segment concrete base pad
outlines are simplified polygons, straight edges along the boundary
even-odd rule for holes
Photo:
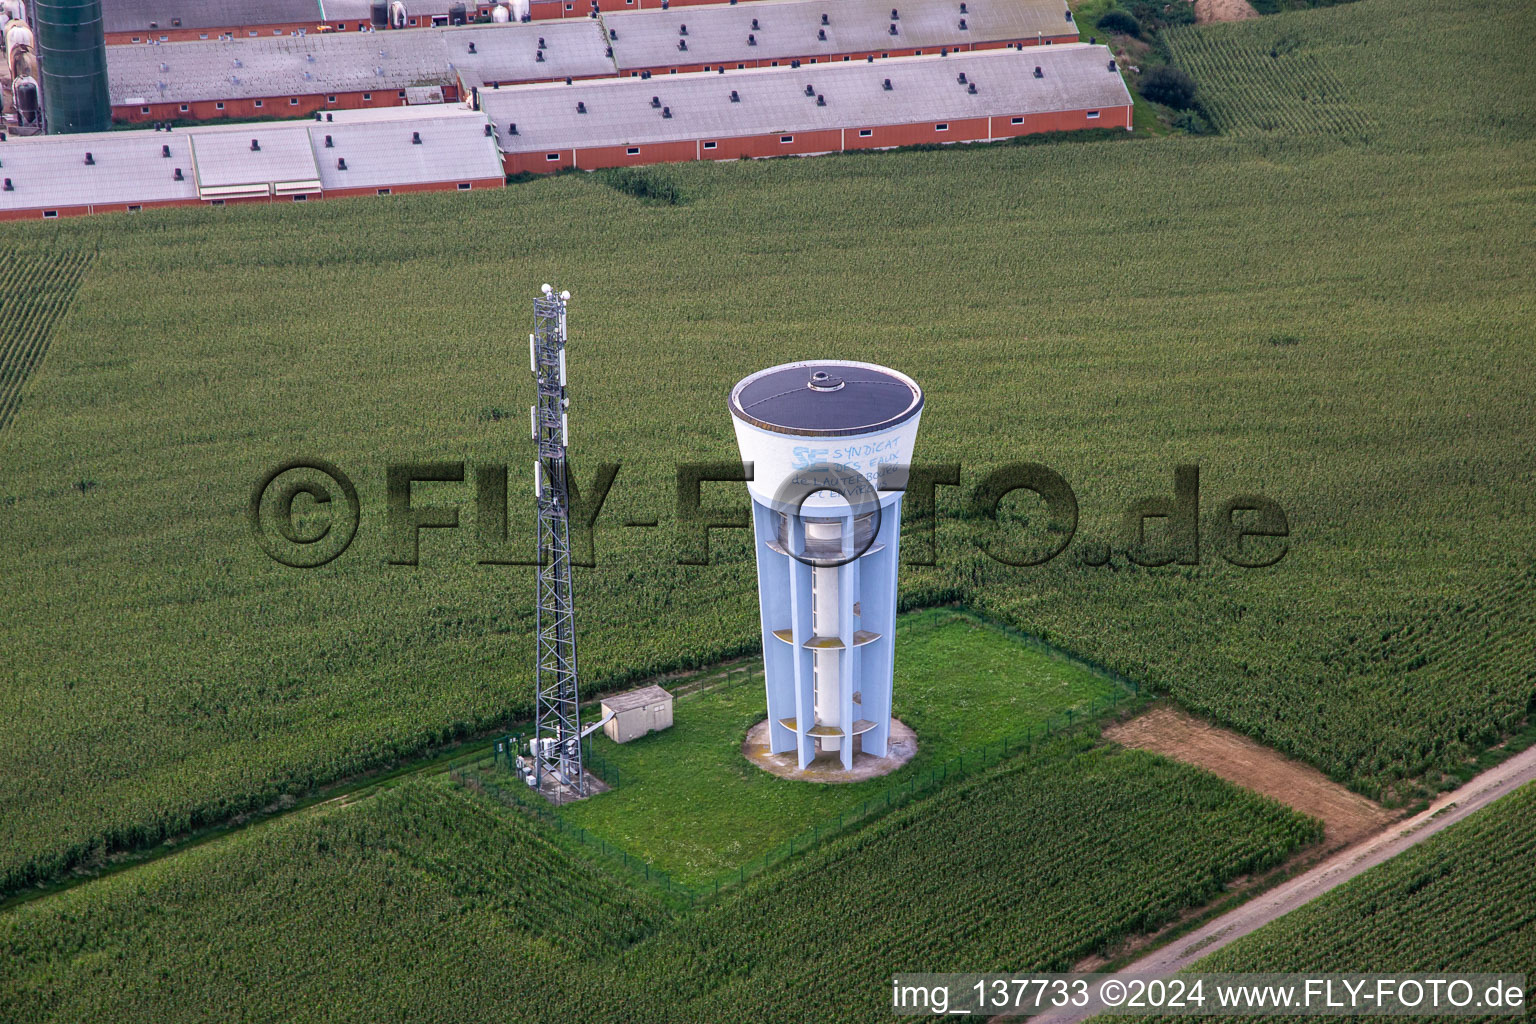
[[[611,788],[600,778],[592,772],[586,772],[586,792],[585,796],[579,794],[573,789],[560,782],[554,775],[546,774],[541,779],[537,791],[554,805],[562,805],[593,796],[607,791]]]
[[[753,764],[781,778],[822,783],[847,783],[888,775],[910,761],[917,753],[917,740],[914,731],[899,720],[892,719],[886,757],[877,757],[855,750],[852,769],[843,769],[838,752],[826,752],[817,755],[805,769],[798,769],[796,752],[773,754],[768,751],[769,723],[766,719],[750,728],[743,743],[742,752]]]

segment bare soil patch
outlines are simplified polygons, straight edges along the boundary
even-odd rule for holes
[[[1170,707],[1161,706],[1104,730],[1104,737],[1128,747],[1147,750],[1204,768],[1235,784],[1273,798],[1301,812],[1321,819],[1325,826],[1325,846],[1330,849],[1353,842],[1384,827],[1395,816],[1372,801],[1339,785],[1312,767],[1296,762],[1249,738],[1221,728]]]
[[[1245,20],[1261,17],[1247,0],[1194,0],[1196,23],[1203,23]]]

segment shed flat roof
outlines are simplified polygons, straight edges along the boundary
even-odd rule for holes
[[[711,5],[605,15],[602,23],[618,37],[611,40],[620,69],[870,52],[895,49],[928,48],[1035,38],[1040,35],[1077,33],[1063,0],[966,0],[966,14],[960,14],[961,0],[763,0],[745,5]],[[900,14],[896,21],[889,18],[893,8]],[[679,41],[686,41],[687,51],[679,51]]]
[[[0,145],[0,174],[12,181],[14,191],[0,191],[0,211],[118,203],[145,203],[197,198],[190,151],[190,137],[184,134],[149,132],[110,132],[11,139]],[[174,181],[174,169],[181,168],[184,180]],[[85,165],[85,153],[91,153],[95,165]],[[169,146],[172,156],[163,156],[163,146]]]
[[[615,74],[599,25],[585,19],[522,24],[377,32],[356,32],[178,42],[153,45],[111,47],[108,52],[109,88],[113,106],[396,90],[415,86],[452,84],[456,65],[477,68],[484,80],[523,81]],[[544,61],[537,60],[539,38],[545,39]],[[469,42],[475,42],[477,54],[468,54]]]
[[[205,190],[257,184],[318,182],[319,174],[306,130],[299,127],[303,122],[277,125],[259,124],[248,125],[245,132],[189,133],[199,188]]]
[[[422,182],[501,178],[505,172],[493,137],[485,135],[485,119],[481,118],[447,118],[398,122],[382,121],[367,123],[312,123],[309,134],[323,189],[396,186]],[[422,138],[419,144],[411,142],[414,133]],[[345,160],[347,170],[340,170],[337,162]],[[326,146],[328,136],[333,144]]]
[[[105,32],[149,31],[152,23],[161,31],[175,27],[190,29],[270,24],[319,23],[322,13],[319,0],[102,0]]]
[[[605,696],[600,701],[601,705],[615,712],[626,711],[672,700],[672,695],[659,686],[651,685],[622,693]]]
[[[1131,99],[1119,72],[1109,70],[1110,52],[1103,45],[1065,44],[1059,46],[965,52],[944,57],[917,57],[784,68],[588,81],[565,85],[529,85],[481,93],[482,106],[494,122],[503,152],[520,153],[899,124],[1130,105]],[[1042,78],[1032,76],[1036,65],[1042,68]],[[586,114],[577,114],[578,101],[585,105]],[[515,121],[518,135],[508,130]],[[963,72],[968,84],[957,82]]]

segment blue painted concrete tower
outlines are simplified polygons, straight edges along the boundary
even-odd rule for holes
[[[923,404],[922,389],[903,373],[867,363],[829,360],[787,364],[760,371],[736,384],[729,402],[743,462],[753,465],[751,482],[769,725],[770,752],[795,752],[801,769],[820,754],[835,755],[845,769],[852,769],[856,753],[885,757],[890,733],[901,501]]]

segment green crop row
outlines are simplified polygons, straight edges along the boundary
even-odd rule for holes
[[[1291,137],[1325,134],[1354,139],[1367,138],[1372,122],[1351,101],[1348,92],[1325,59],[1290,36],[1268,41],[1253,38],[1253,34],[1186,28],[1169,30],[1167,39],[1173,61],[1194,76],[1201,86],[1200,101],[1221,132],[1234,135],[1276,134]]]
[[[67,249],[26,247],[0,249],[0,430],[4,429],[15,414],[24,384],[46,355],[55,324],[68,309],[91,263],[91,254]]]

